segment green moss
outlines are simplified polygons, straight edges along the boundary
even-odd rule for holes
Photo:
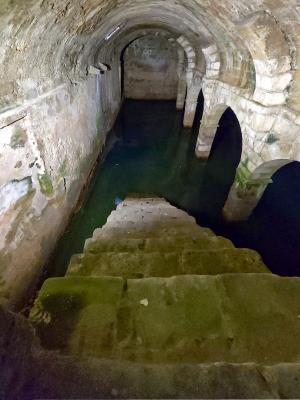
[[[270,133],[265,141],[265,143],[266,143],[270,145],[278,141],[279,141],[279,137],[278,139],[275,134],[271,133],[271,135]]]
[[[38,300],[37,300],[31,313],[31,319],[35,326],[42,342],[45,347],[49,349],[61,349],[66,347],[70,336],[73,331],[78,318],[79,313],[83,306],[84,302],[84,297],[78,293],[72,293],[62,292],[60,293],[50,293]]]
[[[20,127],[16,127],[13,134],[11,138],[10,145],[13,149],[24,147],[27,141],[27,134],[25,130]]]
[[[41,191],[45,196],[50,197],[53,195],[54,191],[52,180],[50,176],[46,173],[38,176]]]
[[[101,336],[105,330],[111,331],[111,324],[115,321],[116,310],[119,304],[123,288],[123,280],[118,278],[91,278],[77,277],[75,278],[55,278],[49,279],[45,282],[33,307],[30,313],[30,318],[34,325],[44,347],[48,349],[59,349],[62,351],[69,351],[72,346],[79,347],[76,351],[80,351],[82,338],[87,334],[88,336],[86,345],[88,346],[90,339],[92,349],[97,342],[101,348]],[[98,325],[101,333],[99,336],[99,330],[92,330],[95,323],[95,329]]]
[[[247,189],[247,188],[249,184],[249,180],[251,173],[251,172],[249,169],[248,164],[249,160],[247,159],[244,161],[242,161],[237,169],[236,174],[235,180],[239,189],[243,190]]]
[[[63,162],[59,168],[58,172],[60,177],[65,177],[68,173],[68,161],[66,157]]]

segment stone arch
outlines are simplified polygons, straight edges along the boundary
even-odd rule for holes
[[[196,67],[196,61],[197,63],[196,56],[196,52],[190,43],[184,36],[180,36],[177,40],[177,41],[182,48],[183,48],[185,52],[187,57],[187,81],[192,76],[188,75],[188,74],[192,74],[193,71]]]
[[[271,179],[272,175],[278,171],[281,168],[286,165],[295,161],[296,160],[284,159],[276,159],[264,163],[260,165],[255,169],[251,175],[251,179],[257,181],[257,180],[266,179]]]
[[[241,126],[236,114],[228,105],[222,114],[221,112],[224,107],[218,107],[218,113],[219,121],[217,129],[213,139],[209,156],[205,168],[205,172],[203,182],[203,191],[207,197],[207,202],[214,205],[215,212],[219,215],[226,202],[229,193],[236,176],[236,171],[241,159],[242,149],[243,143]],[[208,205],[208,215],[212,206]]]
[[[234,108],[230,105],[223,103],[218,104],[212,108],[207,107],[207,103],[205,101],[205,107],[200,127],[196,148],[196,156],[201,159],[208,159],[211,149],[217,130],[219,127],[219,123],[222,117],[227,109],[231,109],[239,124],[242,131],[240,120],[237,113]]]
[[[188,61],[187,60],[184,49],[180,46],[179,46],[177,50],[178,54],[178,71],[177,69],[178,77],[178,88],[176,104],[176,108],[179,110],[183,110],[185,102],[187,89],[186,72],[186,66]]]
[[[199,131],[201,122],[202,119],[204,114],[204,110],[205,100],[203,90],[201,89],[198,96],[196,110],[193,128],[193,133],[195,136],[195,146],[198,135]]]
[[[221,61],[220,57],[219,50],[216,44],[214,44],[202,49],[202,51],[206,60],[206,77],[212,79],[218,79],[220,75]]]
[[[189,41],[182,35],[176,40],[184,50],[187,58],[186,79],[186,91],[185,108],[183,124],[186,127],[192,127],[194,122],[198,98],[200,92],[202,87],[202,80],[206,66],[206,60],[204,64],[205,59],[201,50],[201,55],[199,55]]]
[[[291,159],[275,159],[262,163],[251,173],[247,173],[247,165],[241,165],[238,169],[234,184],[231,189],[226,203],[223,210],[224,217],[228,220],[233,221],[240,221],[247,220],[257,205],[268,185],[268,184],[272,183],[272,175],[284,166],[295,161]]]
[[[293,77],[292,70],[292,59],[290,53],[289,45],[286,39],[284,32],[282,31],[278,22],[272,15],[264,11],[253,14],[239,25],[239,29],[252,56],[255,68],[255,90],[253,96],[254,100],[266,106],[285,104],[288,96],[289,87]]]

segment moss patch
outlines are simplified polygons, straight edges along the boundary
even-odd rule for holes
[[[33,307],[30,313],[30,319],[34,324],[44,347],[51,349],[58,349],[64,352],[68,352],[72,349],[76,352],[81,353],[82,347],[89,347],[94,348],[98,346],[101,350],[108,345],[103,337],[109,336],[109,346],[111,346],[112,336],[107,334],[107,331],[111,333],[116,319],[116,315],[119,305],[123,287],[123,280],[119,278],[91,278],[77,277],[75,278],[57,278],[49,279],[45,282]]]
[[[11,138],[10,145],[13,149],[24,147],[27,141],[27,134],[25,130],[20,127],[16,127],[13,134]]]
[[[237,184],[239,189],[244,190],[248,189],[250,174],[251,176],[251,172],[249,169],[248,164],[249,160],[247,159],[244,161],[242,161],[237,169],[236,174],[235,180]]]
[[[47,174],[42,174],[38,176],[39,183],[40,185],[41,191],[45,196],[50,197],[53,195],[54,191],[52,180],[50,176],[46,173]]]
[[[270,133],[266,139],[265,143],[269,144],[270,145],[278,141],[279,141],[279,139],[275,134],[271,133],[271,135]]]
[[[58,172],[60,177],[65,177],[68,173],[68,161],[66,157],[63,162],[59,168]]]

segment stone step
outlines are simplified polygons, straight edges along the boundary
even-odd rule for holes
[[[300,333],[300,278],[284,278],[269,274],[224,274],[213,276],[194,276],[190,275],[167,278],[155,278],[128,280],[110,277],[95,278],[77,277],[55,278],[45,281],[30,315],[44,346],[49,349],[56,349],[66,354],[72,354],[77,356],[127,360],[136,362],[160,364],[211,363],[219,362],[236,363],[259,363],[265,365],[272,365],[278,363],[298,363],[300,359],[299,337]]]
[[[162,218],[176,218],[174,219],[180,218],[185,221],[190,222],[195,222],[194,218],[182,210],[176,208],[172,206],[165,202],[163,205],[153,205],[145,207],[141,206],[125,206],[122,204],[117,207],[110,215],[108,218],[108,221],[112,221],[116,218],[120,218],[126,220],[130,219],[131,217],[136,218],[143,218],[152,217],[157,218],[158,216]]]
[[[114,239],[105,236],[101,236],[96,239],[91,238],[86,240],[84,248],[84,252],[87,253],[95,254],[103,252],[146,252],[160,251],[189,250],[232,249],[234,246],[231,241],[223,237],[217,236],[208,236],[204,234],[203,237],[195,238],[195,239],[187,237],[168,237],[162,238],[158,237],[148,238],[122,238]]]
[[[142,227],[130,226],[121,226],[97,228],[93,234],[93,239],[96,240],[104,237],[113,239],[117,240],[121,238],[130,238],[139,239],[172,237],[179,238],[184,238],[188,237],[193,239],[202,237],[206,235],[216,236],[208,229],[201,228],[195,224],[186,226],[186,225],[174,227],[174,226],[169,227],[159,226],[152,226],[149,224]]]
[[[164,206],[167,204],[172,207],[164,198],[158,197],[144,197],[144,198],[139,196],[135,197],[131,197],[130,195],[126,197],[126,199],[117,207],[124,207],[129,206],[135,208],[139,207],[160,206]]]
[[[104,230],[108,228],[139,229],[147,229],[147,230],[172,228],[179,227],[196,227],[195,219],[183,211],[172,206],[163,199],[153,199],[127,199],[117,207],[117,209],[111,213],[107,220],[107,222],[102,229]]]
[[[257,252],[247,249],[226,249],[218,250],[209,250],[195,251],[187,250],[182,251],[158,252],[98,252],[94,254],[88,252],[81,256],[73,257],[69,266],[67,274],[71,275],[94,276],[120,276],[126,278],[167,277],[184,274],[205,275],[215,275],[225,273],[265,273],[269,272],[263,263]]]
[[[240,364],[218,363],[195,364],[191,363],[163,364],[153,364],[130,362],[123,360],[71,356],[47,351],[41,348],[30,323],[23,316],[15,314],[0,307],[0,340],[2,344],[1,359],[1,399],[110,399],[114,398],[131,399],[163,399],[172,398],[177,399],[246,398],[283,398],[290,399],[299,397],[300,389],[300,363],[284,363],[267,366],[255,363]]]
[[[113,222],[108,222],[102,229],[104,230],[116,228],[130,231],[133,230],[145,231],[145,232],[149,231],[153,231],[157,234],[162,231],[181,229],[191,230],[199,227],[195,226],[194,227],[192,223],[183,221],[180,219],[176,219],[168,218],[170,219],[153,218],[149,218],[149,220],[129,220],[123,221],[120,219],[116,220]]]
[[[45,398],[47,393],[47,398],[74,399],[189,399],[299,399],[300,387],[300,363],[287,363],[268,366],[253,363],[241,364],[218,363],[196,364],[179,363],[166,365],[138,363],[119,360],[113,360],[90,358],[81,359],[57,355],[52,357],[50,362],[38,372],[40,382],[33,381],[34,388],[38,386],[30,398]]]

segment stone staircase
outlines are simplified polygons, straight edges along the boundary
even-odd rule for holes
[[[103,228],[95,230],[93,237],[86,241],[84,253],[73,257],[65,277],[48,279],[44,284],[29,315],[45,349],[58,351],[61,355],[74,357],[81,366],[78,382],[78,392],[82,398],[99,395],[114,398],[267,398],[294,397],[297,390],[300,397],[300,278],[280,278],[270,273],[254,250],[235,248],[229,240],[214,235],[212,231],[197,226],[194,219],[160,198],[132,198],[125,199],[111,215]]]

